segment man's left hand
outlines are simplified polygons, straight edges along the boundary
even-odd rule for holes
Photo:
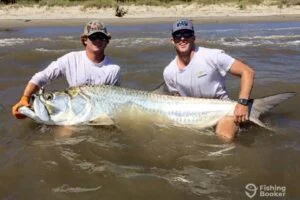
[[[248,120],[248,106],[243,105],[239,104],[237,104],[234,111],[234,120],[236,123],[240,123],[244,122]]]

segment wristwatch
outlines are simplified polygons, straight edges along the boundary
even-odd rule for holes
[[[249,99],[247,99],[239,98],[237,102],[242,105],[247,106],[248,106],[249,102],[250,102]]]

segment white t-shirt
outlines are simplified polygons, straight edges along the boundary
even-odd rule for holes
[[[66,77],[66,79],[70,87],[74,87],[84,85],[94,85],[98,84],[105,85],[120,85],[120,67],[117,65],[112,63],[112,62],[106,55],[102,62],[98,63],[94,63],[87,58],[86,51],[78,51],[76,52],[71,52],[61,57],[54,61],[46,68],[44,70],[37,73],[31,78],[30,82],[35,84],[40,87],[44,85],[48,82],[52,80],[56,79],[62,76]]]
[[[225,86],[225,77],[228,71],[235,60],[235,59],[228,55],[224,53],[224,51],[217,49],[210,49],[201,47],[197,47],[193,56],[189,64],[183,69],[179,69],[176,62],[177,57],[173,60],[170,63],[164,70],[163,74],[165,82],[170,92],[175,92],[182,96],[198,97],[207,98],[229,99]]]

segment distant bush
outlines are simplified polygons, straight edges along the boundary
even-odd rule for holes
[[[117,5],[115,11],[115,16],[119,17],[123,17],[126,13],[127,14],[128,11],[129,10],[122,7],[119,5]]]

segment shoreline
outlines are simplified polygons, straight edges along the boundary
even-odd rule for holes
[[[300,22],[300,14],[298,15],[283,15],[261,16],[243,16],[238,17],[234,16],[214,17],[193,17],[187,18],[198,24],[213,23],[247,23],[270,22],[288,22],[286,21],[295,22]],[[20,19],[0,19],[0,31],[4,29],[20,28],[29,27],[43,27],[66,26],[82,26],[92,18],[82,18],[80,19]],[[161,23],[172,23],[180,18],[178,17],[157,17],[155,18],[133,18],[135,19],[129,18],[109,18],[101,19],[105,24],[110,25],[131,25]]]
[[[237,23],[242,22],[246,23],[263,22],[273,22],[296,21],[300,21],[300,6],[286,7],[281,9],[275,6],[267,6],[261,5],[248,7],[242,10],[235,5],[219,5],[201,6],[194,4],[186,5],[178,5],[169,7],[153,6],[122,6],[129,11],[126,15],[121,18],[114,16],[115,12],[114,8],[100,8],[102,9],[92,8],[84,9],[80,6],[64,7],[42,7],[36,6],[26,7],[0,6],[0,28],[4,29],[35,26],[76,26],[85,24],[89,19],[101,19],[104,23],[116,25],[121,24],[134,24],[157,23],[171,23],[180,18],[187,18],[192,20],[197,23]]]

